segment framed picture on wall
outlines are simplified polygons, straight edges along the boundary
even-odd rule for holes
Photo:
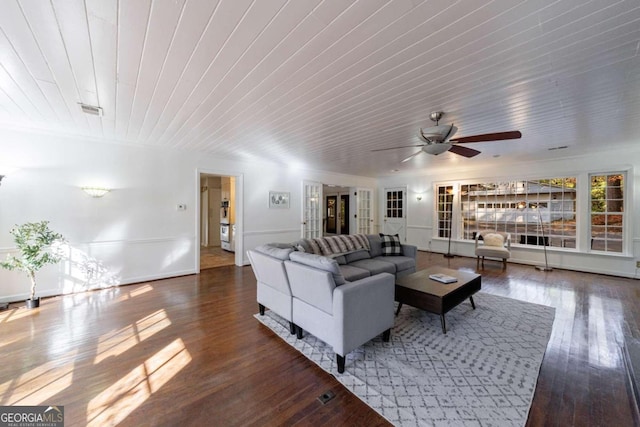
[[[289,202],[290,194],[289,192],[285,192],[269,191],[269,208],[284,208],[288,209],[290,207]]]

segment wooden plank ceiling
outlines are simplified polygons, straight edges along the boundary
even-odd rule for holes
[[[638,145],[640,137],[640,0],[485,1],[415,0],[220,0],[3,0],[0,16],[0,126],[69,135],[112,142],[196,150],[229,159],[271,161],[288,165],[367,176],[420,172],[437,167],[488,167],[504,161],[541,160]],[[437,157],[424,153],[405,163],[400,162],[419,148],[370,152],[374,149],[419,144],[418,128],[430,126],[429,113],[440,109],[446,113],[441,123],[457,125],[459,136],[514,130],[523,132],[520,140],[467,144],[483,153],[471,160],[448,152]],[[103,108],[103,117],[82,114],[79,102]]]

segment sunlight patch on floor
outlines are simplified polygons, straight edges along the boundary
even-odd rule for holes
[[[130,299],[146,293],[151,291],[154,289],[153,286],[149,285],[143,285],[131,291],[126,291],[115,300],[119,302]],[[123,290],[125,289],[124,287]]]
[[[99,394],[89,402],[87,410],[87,426],[96,426],[114,425],[120,423],[137,408],[143,404],[151,395],[158,390],[185,367],[189,364],[192,359],[182,340],[178,338],[131,371],[111,386]]]
[[[42,404],[58,393],[70,386],[73,379],[73,373],[74,367],[73,363],[66,363],[61,366],[59,360],[44,363],[17,377],[0,385],[0,396],[2,396],[0,403],[3,405],[35,405]],[[71,361],[75,358],[78,350],[73,350],[66,355],[63,359]]]
[[[589,298],[589,312],[588,316],[589,328],[588,346],[589,354],[589,363],[592,365],[607,368],[616,368],[622,364],[621,355],[618,345],[612,346],[606,344],[615,341],[615,339],[607,339],[607,335],[622,337],[623,335],[618,325],[623,324],[624,320],[620,314],[623,310],[619,301],[614,300],[592,295]],[[606,305],[615,305],[615,308],[606,307]],[[619,318],[612,318],[617,315]]]
[[[1,343],[0,341],[0,348],[10,345],[23,339],[22,337],[16,337],[15,339],[9,340],[5,338],[4,337]]]
[[[25,306],[17,308],[12,308],[0,314],[0,323],[5,323],[20,319],[29,316],[35,316],[39,314],[39,310],[35,310],[27,309]],[[41,302],[42,305],[42,299]]]
[[[141,342],[171,325],[171,323],[165,310],[161,309],[132,324],[118,330],[110,332],[101,336],[98,343],[97,351],[97,355],[94,363],[97,364],[110,357],[118,356]]]

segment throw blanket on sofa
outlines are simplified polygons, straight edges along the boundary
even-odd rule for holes
[[[358,250],[369,250],[369,242],[366,236],[362,234],[357,234],[355,235],[342,235],[332,236],[310,239],[308,241],[315,254],[326,256],[332,256],[344,254],[357,251]]]

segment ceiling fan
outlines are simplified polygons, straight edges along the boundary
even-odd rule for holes
[[[450,125],[439,125],[438,123],[444,114],[444,112],[439,111],[430,113],[430,119],[436,123],[436,126],[424,129],[421,128],[418,136],[425,142],[422,144],[371,150],[374,151],[382,151],[412,147],[421,147],[419,151],[401,161],[405,162],[415,157],[423,152],[430,154],[437,155],[448,151],[469,158],[479,155],[481,151],[458,145],[458,144],[501,140],[518,139],[522,136],[520,131],[512,131],[475,135],[466,137],[456,138],[452,138],[456,132],[458,128],[452,124]]]

